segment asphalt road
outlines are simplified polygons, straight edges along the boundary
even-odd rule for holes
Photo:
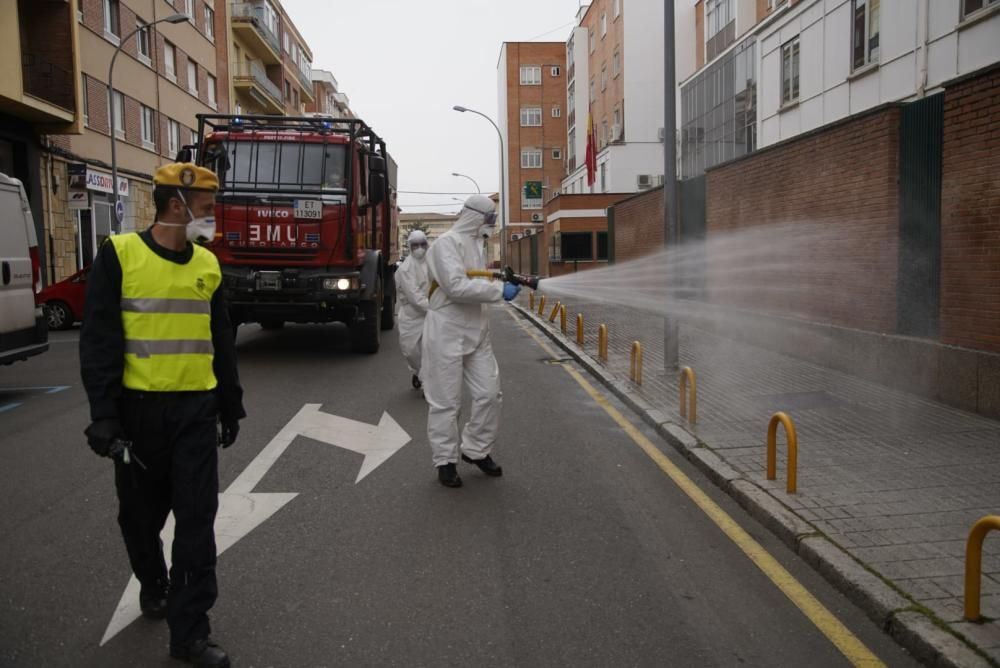
[[[323,412],[374,425],[386,411],[413,440],[356,484],[363,456],[321,440],[297,436],[252,491],[298,494],[222,554],[219,561],[220,598],[212,614],[215,636],[240,666],[850,666],[835,645],[763,574],[539,345],[505,308],[493,313],[493,337],[504,383],[503,428],[495,457],[504,467],[505,477],[490,480],[468,465],[459,465],[466,485],[457,491],[438,486],[426,441],[424,401],[412,388],[393,332],[375,357],[351,355],[342,327],[296,326],[269,333],[244,325],[237,342],[248,412],[238,444],[220,454],[221,490],[233,482],[305,404],[322,404]],[[89,413],[77,370],[76,331],[53,334],[49,353],[0,371],[0,666],[169,666],[166,623],[140,619],[99,645],[131,573],[117,527],[111,465],[89,452],[82,435]],[[879,658],[892,667],[916,663],[847,601],[652,433],[639,428],[777,559]]]

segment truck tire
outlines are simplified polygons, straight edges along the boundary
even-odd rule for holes
[[[350,330],[351,346],[353,352],[364,354],[374,354],[378,352],[380,345],[382,308],[378,300],[361,301],[358,307],[359,317],[352,325]]]

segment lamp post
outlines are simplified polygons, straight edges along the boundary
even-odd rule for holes
[[[665,248],[672,248],[676,254],[680,241],[677,212],[676,123],[675,32],[674,0],[665,0],[664,5],[664,198],[663,244]],[[664,368],[668,371],[677,369],[679,365],[679,324],[677,319],[668,313],[664,320]],[[673,261],[674,266],[667,269],[668,293],[670,288],[674,289],[673,299],[677,299],[680,270]]]
[[[461,177],[470,180],[474,185],[476,187],[477,193],[481,194],[481,190],[477,182],[471,177],[467,175],[455,172],[453,172],[451,176],[457,177]]]
[[[497,124],[487,115],[475,110],[458,105],[452,108],[460,113],[469,112],[478,115],[486,119],[496,130],[500,144],[500,192],[501,208],[500,212],[501,232],[501,265],[506,267],[506,258],[507,236],[506,232],[507,222],[507,201],[505,191],[505,154],[503,136]]]
[[[158,19],[135,29],[119,40],[119,43],[112,56],[109,67],[108,80],[108,96],[110,112],[112,180],[112,188],[114,195],[115,225],[115,234],[120,233],[121,220],[118,213],[120,200],[118,185],[118,176],[116,150],[116,132],[114,103],[113,72],[117,56],[126,42],[142,30],[147,30],[156,24],[165,22],[175,24],[189,21],[188,15],[178,13]]]

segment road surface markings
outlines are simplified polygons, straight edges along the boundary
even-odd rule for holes
[[[754,563],[803,613],[838,649],[853,665],[870,667],[884,666],[883,662],[872,652],[763,547],[754,539],[658,448],[576,369],[569,364],[561,363],[562,367],[581,387],[646,454]],[[553,358],[560,356],[524,322],[521,327]]]
[[[297,436],[303,436],[364,455],[364,459],[356,479],[355,485],[412,440],[387,412],[383,414],[378,425],[371,425],[322,412],[319,404],[306,404],[279,432],[219,497],[219,507],[215,522],[217,551],[220,555],[296,497],[297,493],[257,493],[253,490]],[[102,646],[140,616],[139,598],[140,585],[134,575],[130,579],[101,640]],[[161,534],[165,558],[169,568],[174,530],[174,519],[171,512]]]

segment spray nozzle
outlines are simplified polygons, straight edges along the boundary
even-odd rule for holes
[[[537,290],[540,279],[538,276],[515,274],[511,266],[506,266],[502,272],[504,280],[515,285],[525,286],[533,290]]]

